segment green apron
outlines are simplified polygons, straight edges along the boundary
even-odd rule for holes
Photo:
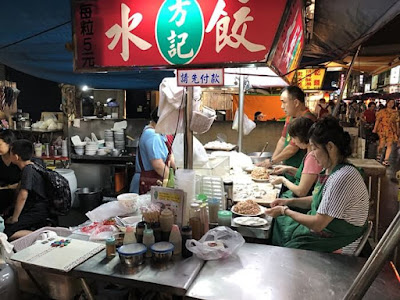
[[[359,238],[363,234],[367,227],[367,222],[363,227],[355,226],[343,220],[334,218],[321,233],[312,232],[309,228],[295,221],[290,216],[278,216],[275,220],[272,237],[272,244],[279,246],[325,252],[332,252],[350,244]],[[308,215],[316,215],[323,195],[323,188],[327,178],[327,176],[320,176],[314,188],[311,206],[311,210],[308,213]],[[344,164],[335,166],[332,174],[344,166]]]
[[[304,165],[305,157],[304,157],[302,162],[299,167],[294,177],[295,179],[294,184],[299,185],[300,183],[302,172],[304,168]],[[285,199],[293,198],[297,198],[297,196],[289,189],[288,189],[280,195],[280,198],[287,198]],[[309,210],[310,209],[306,209],[295,207],[289,207],[293,210],[302,213],[306,214]]]
[[[304,157],[306,152],[305,150],[299,149],[293,156],[283,161],[284,166],[285,165],[292,166],[298,168],[299,168]],[[290,143],[291,138],[288,132],[286,132],[284,147],[285,149]],[[289,180],[294,183],[296,178],[288,174],[283,175]],[[292,121],[292,117],[291,116],[289,123]]]
[[[302,172],[304,168],[304,165],[305,157],[304,157],[294,177],[294,181],[292,182],[296,185],[299,185],[300,183]],[[283,193],[282,194],[280,197],[283,198],[293,198],[298,197],[289,189]]]

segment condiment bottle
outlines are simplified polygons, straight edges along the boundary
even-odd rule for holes
[[[218,212],[218,225],[221,226],[225,226],[230,227],[231,225],[232,216],[232,212],[231,211],[223,210]]]
[[[106,239],[106,256],[108,259],[112,259],[116,254],[116,242],[114,237],[113,236]]]
[[[172,226],[174,222],[174,217],[172,212],[170,209],[166,208],[161,213],[159,218],[160,222],[161,229],[162,233],[162,240],[164,241],[168,241],[170,232],[172,228]]]
[[[180,233],[178,225],[175,225],[175,223],[172,227],[171,234],[170,232],[169,242],[173,244],[174,246],[174,252],[173,250],[174,255],[178,255],[181,254],[182,248],[182,240],[181,233]]]
[[[136,231],[136,239],[138,243],[142,243],[143,241],[143,230],[144,232],[146,222],[142,221],[137,224]]]
[[[210,223],[217,223],[218,221],[218,212],[220,207],[220,203],[219,199],[213,198],[212,198],[208,200],[209,215],[209,219]]]
[[[146,257],[151,257],[152,255],[151,249],[150,248],[155,242],[154,234],[152,229],[148,229],[146,223],[145,228],[145,229],[143,232],[143,244],[146,245],[147,248]]]
[[[156,243],[162,241],[162,234],[160,224],[159,222],[153,222],[152,224],[151,222],[151,227],[153,230],[154,235],[155,239],[155,241]]]
[[[193,239],[199,240],[201,238],[201,234],[202,228],[201,229],[200,211],[200,207],[198,203],[192,203],[190,209],[189,216],[190,214],[189,223],[192,228],[192,233]]]
[[[124,234],[123,244],[125,245],[135,243],[137,242],[135,234],[132,227],[127,225],[125,235]]]
[[[200,206],[200,211],[201,229],[201,236],[202,236],[207,232],[209,231],[209,219],[207,209],[207,205],[206,203],[202,203]]]
[[[186,248],[186,241],[192,239],[192,228],[189,226],[186,226],[182,227],[182,256],[185,258],[191,257],[194,254]]]

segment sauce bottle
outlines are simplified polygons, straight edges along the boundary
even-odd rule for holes
[[[156,243],[162,241],[162,234],[161,229],[160,225],[161,226],[159,222],[153,222],[152,224],[151,222],[151,227],[153,230],[154,235],[155,239],[155,241]]]
[[[136,231],[136,239],[138,243],[142,243],[143,241],[143,230],[144,232],[146,222],[142,221],[137,224]]]
[[[147,248],[146,257],[151,257],[152,255],[151,249],[150,248],[155,242],[154,234],[152,229],[148,229],[147,226],[148,225],[145,225],[145,229],[143,232],[143,243]]]
[[[124,234],[123,244],[125,245],[135,243],[137,242],[135,234],[132,227],[127,225],[125,235]]]
[[[182,248],[182,240],[181,233],[180,233],[178,225],[173,224],[172,229],[169,238],[169,242],[173,244],[174,245],[174,249],[173,253],[174,255],[178,255],[181,254]]]
[[[171,231],[173,223],[174,223],[174,217],[172,212],[170,209],[166,208],[161,213],[159,218],[160,222],[161,229],[162,233],[162,240],[164,241],[168,241],[169,239],[169,235]]]
[[[182,227],[182,256],[185,258],[191,257],[194,254],[186,248],[186,241],[192,239],[192,228],[189,226],[186,226]]]
[[[106,257],[109,259],[111,259],[116,256],[116,242],[114,237],[113,236],[106,239]]]
[[[198,203],[192,203],[190,209],[189,216],[190,214],[189,223],[192,229],[192,235],[193,239],[199,240],[201,237],[202,228],[201,224],[200,215],[200,207]]]

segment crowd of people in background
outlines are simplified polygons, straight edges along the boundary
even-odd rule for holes
[[[398,105],[394,99],[387,100],[385,104],[380,100],[376,102],[372,98],[366,101],[360,100],[354,100],[347,104],[342,100],[339,106],[337,117],[340,121],[347,124],[351,127],[360,127],[361,136],[366,139],[366,158],[375,158],[385,166],[390,166],[389,158],[392,152],[393,145],[399,144],[400,131],[399,127],[400,117],[399,103]],[[333,114],[335,104],[332,100],[328,102],[322,97],[315,107],[314,114],[320,119]],[[370,150],[376,148],[374,152]]]

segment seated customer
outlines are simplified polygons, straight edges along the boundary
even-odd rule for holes
[[[299,149],[307,150],[307,152],[298,168],[290,166],[284,166],[273,169],[275,174],[282,174],[287,173],[295,178],[294,183],[282,176],[280,176],[271,183],[273,184],[282,184],[289,189],[283,193],[281,197],[286,198],[301,197],[311,195],[312,188],[317,179],[319,174],[322,170],[322,168],[317,162],[311,150],[311,146],[309,142],[308,133],[314,122],[308,118],[304,117],[294,119],[287,128],[292,140]]]
[[[37,229],[43,224],[49,215],[48,202],[46,195],[45,182],[43,178],[33,167],[33,162],[31,161],[33,150],[32,142],[25,140],[16,140],[11,146],[11,162],[19,167],[21,171],[21,179],[20,188],[12,215],[5,221],[6,225],[4,233],[8,236],[9,240],[13,240],[21,237],[29,233],[31,229]]]
[[[358,245],[367,226],[367,220],[369,204],[369,195],[362,176],[355,167],[346,163],[346,159],[351,153],[349,134],[343,130],[338,121],[329,116],[318,121],[310,130],[310,141],[312,148],[312,152],[318,162],[325,170],[325,174],[319,177],[312,196],[292,199],[280,199],[273,202],[266,213],[276,218],[273,229],[272,244],[279,246],[327,252],[337,251],[345,254],[352,254]],[[304,214],[291,210],[287,205],[310,209],[307,214]]]
[[[10,149],[10,145],[15,141],[15,135],[11,130],[5,129],[0,131],[0,157],[1,155],[0,164],[0,215],[3,215],[10,206],[15,198],[16,194],[16,189],[20,180],[21,172],[19,168],[15,165],[11,163]]]

